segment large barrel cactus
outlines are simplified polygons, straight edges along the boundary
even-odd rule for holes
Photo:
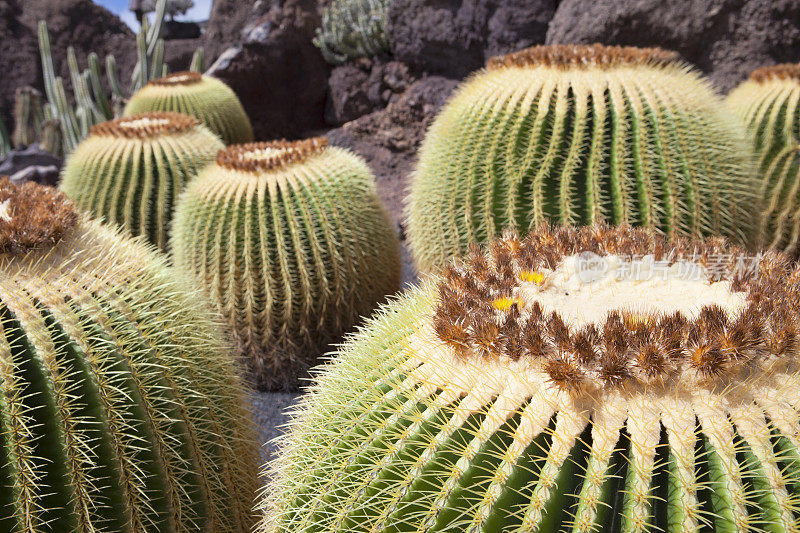
[[[399,284],[399,247],[397,237],[377,196],[373,175],[363,161],[348,151],[329,147],[324,137],[294,142],[279,141],[229,147],[187,188],[178,205],[173,228],[172,251],[176,265],[193,275],[227,317],[260,389],[296,389],[307,368],[316,361],[324,347],[356,322],[358,317],[371,311],[386,294],[396,291]]]
[[[800,485],[800,374],[798,370],[800,271],[774,252],[754,259],[716,239],[706,241],[677,238],[671,243],[645,228],[595,226],[580,228],[540,229],[521,240],[508,234],[455,263],[382,311],[324,367],[307,401],[299,407],[271,469],[274,482],[261,506],[265,514],[258,532],[422,533],[695,532],[795,531],[800,518],[797,496]]]
[[[758,217],[758,237],[761,244],[797,256],[800,252],[800,146],[800,64],[782,64],[758,69],[728,96],[726,101],[732,112],[744,120],[756,154],[758,175],[761,180],[759,192],[762,199],[763,208]]]
[[[173,111],[196,117],[221,138],[226,144],[245,143],[253,140],[252,126],[236,94],[221,81],[215,78],[188,71],[175,73],[162,78],[152,80],[144,87],[132,96],[125,109],[125,116],[154,111]]]
[[[248,532],[254,521],[251,510],[256,482],[254,463],[257,450],[252,440],[241,380],[237,375],[219,320],[209,310],[201,297],[185,287],[150,246],[79,214],[63,193],[36,185],[12,186],[7,179],[0,181],[0,460],[0,532],[178,532],[183,531]]]
[[[176,202],[186,183],[208,164],[212,163],[216,155],[224,146],[218,137],[192,117],[172,112],[157,112],[136,115],[99,124],[92,127],[89,135],[69,157],[62,174],[61,188],[83,209],[95,216],[120,224],[133,235],[142,235],[163,250],[167,248],[169,226]]]
[[[757,212],[755,177],[751,167],[751,153],[739,123],[725,111],[721,100],[701,76],[679,61],[676,54],[662,50],[604,46],[558,45],[539,46],[490,60],[488,66],[465,82],[435,120],[422,146],[411,189],[409,217],[409,240],[416,262],[423,271],[443,265],[450,256],[465,253],[470,242],[483,242],[507,227],[525,231],[549,222],[578,225],[600,222],[648,226],[668,235],[722,234],[741,241],[749,237],[752,214]]]

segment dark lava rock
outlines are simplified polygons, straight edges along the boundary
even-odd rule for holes
[[[161,36],[165,41],[169,40],[184,39],[197,39],[201,37],[201,30],[199,25],[195,22],[189,22],[168,20],[164,22]]]
[[[390,47],[395,59],[406,63],[417,71],[439,74],[454,78],[462,78],[471,72],[484,66],[488,58],[544,42],[549,22],[555,12],[556,0],[394,0],[389,9],[387,31]]]
[[[728,91],[756,68],[763,65],[800,60],[800,2],[796,0],[629,0],[623,2],[613,0],[562,0],[550,26],[547,36],[547,43],[585,43],[602,42],[608,44],[647,46],[659,46],[675,50],[710,76],[720,90]]]
[[[179,39],[177,40],[171,40],[165,43],[165,61],[169,66],[170,72],[178,72],[188,70],[191,64],[192,58],[196,50],[203,45],[202,39]],[[208,58],[206,55],[206,64],[208,64]]]
[[[361,58],[334,68],[328,81],[328,95],[325,113],[325,121],[331,125],[340,125],[386,106],[392,97],[405,91],[415,78],[404,63],[379,59]]]
[[[0,175],[8,175],[13,183],[23,183],[27,181],[33,181],[44,185],[57,186],[59,178],[59,173],[63,163],[62,159],[48,152],[41,149],[34,144],[25,148],[12,150],[0,159]]]
[[[41,85],[41,70],[38,66],[38,52],[36,34],[20,20],[22,9],[18,0],[0,0],[0,70],[3,74],[0,78],[0,120],[3,120],[9,130],[13,129],[12,120],[12,114],[14,103],[14,97],[17,87]]]
[[[404,200],[407,193],[409,176],[419,147],[429,126],[458,83],[458,81],[437,76],[429,76],[413,83],[405,93],[393,99],[385,109],[364,116],[328,133],[328,138],[331,144],[351,149],[366,159],[377,178],[378,191],[393,220],[402,226],[404,219]]]
[[[253,11],[263,10],[265,2],[261,0],[255,2],[243,0],[214,0],[208,23],[203,37],[204,47],[207,59],[211,62],[215,61],[222,53],[230,47],[242,44],[242,30],[252,18]],[[272,4],[273,0],[269,0],[265,3]]]
[[[257,17],[244,30],[246,38],[241,46],[228,49],[207,72],[225,82],[236,92],[251,120],[257,140],[282,137],[300,137],[306,132],[323,128],[327,81],[330,70],[312,41],[316,29],[321,23],[315,0],[286,0]]]

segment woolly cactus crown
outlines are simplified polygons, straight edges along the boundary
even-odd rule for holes
[[[598,226],[580,229],[542,229],[521,240],[509,233],[482,250],[475,246],[466,257],[401,300],[389,306],[346,346],[321,374],[308,402],[299,408],[280,457],[272,464],[275,486],[262,504],[265,514],[260,531],[485,532],[701,531],[793,530],[800,519],[796,494],[800,483],[798,370],[800,271],[778,254],[752,258],[721,240],[667,242],[649,230]]]
[[[251,124],[236,94],[219,79],[188,71],[171,74],[165,77],[153,80],[132,96],[125,110],[125,115],[130,116],[138,113],[158,111],[170,111],[183,113],[197,118],[222,139],[226,145],[253,141],[253,134]]]
[[[250,510],[255,489],[255,453],[241,379],[237,375],[218,321],[199,296],[182,284],[152,248],[80,214],[62,192],[30,183],[17,187],[4,178],[0,183],[0,531],[165,531],[249,531],[254,519]]]
[[[90,134],[70,156],[62,173],[61,187],[79,206],[94,215],[119,224],[134,235],[142,235],[166,252],[168,238],[168,231],[175,204],[186,183],[210,163],[224,146],[217,136],[193,117],[173,112],[155,112],[134,115],[91,126]]]
[[[740,241],[751,238],[752,217],[757,210],[756,187],[749,150],[738,122],[728,115],[711,86],[672,52],[659,49],[592,45],[537,46],[490,60],[487,67],[464,82],[435,120],[424,141],[413,178],[409,206],[409,243],[418,266],[424,271],[443,266],[449,257],[464,254],[470,242],[482,242],[501,234],[504,227],[526,232],[545,223],[583,225],[601,222],[646,226],[665,234],[696,237],[718,233]]]
[[[180,201],[175,218],[172,249],[176,264],[195,278],[227,317],[261,389],[291,389],[299,386],[299,379],[324,351],[326,344],[334,340],[399,286],[399,246],[396,234],[379,200],[372,174],[365,162],[347,150],[328,146],[325,137],[296,141],[278,141],[232,146],[218,154],[216,164],[207,168],[187,189]]]
[[[800,106],[800,64],[781,64],[760,68],[753,71],[748,79],[730,93],[726,102],[731,111],[745,122],[751,143],[756,153],[760,182],[759,191],[764,207],[758,218],[758,239],[761,244],[797,256],[800,252]]]

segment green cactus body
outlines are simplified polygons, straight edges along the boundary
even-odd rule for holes
[[[300,376],[315,362],[327,343],[333,341],[388,294],[397,290],[399,283],[399,248],[397,236],[379,202],[372,173],[361,159],[342,149],[328,147],[324,137],[294,142],[281,141],[229,147],[187,188],[178,205],[173,225],[172,252],[176,264],[195,277],[229,320],[260,389],[290,389],[298,387]]]
[[[93,126],[90,134],[69,157],[62,174],[61,188],[83,209],[95,216],[120,224],[133,235],[141,235],[164,251],[167,247],[169,226],[177,199],[188,181],[197,175],[204,167],[213,162],[216,155],[224,146],[218,137],[192,117],[173,112],[157,112],[131,116]]]
[[[596,226],[536,231],[521,241],[509,234],[484,250],[474,249],[464,259],[380,311],[320,372],[307,401],[296,410],[278,457],[268,468],[274,482],[260,505],[264,516],[258,532],[422,533],[689,532],[797,531],[798,523],[800,373],[797,364],[800,271],[781,256],[769,252],[757,264],[719,240],[699,241],[678,238],[671,244],[645,228]],[[651,276],[658,265],[666,267],[660,278]]]
[[[148,112],[161,111],[178,112],[195,117],[221,138],[226,145],[251,142],[254,138],[251,124],[239,100],[233,91],[220,80],[194,72],[179,72],[150,82],[131,97],[125,109],[125,116]]]
[[[236,374],[220,319],[208,310],[204,300],[180,281],[152,247],[78,214],[62,192],[32,184],[17,187],[0,180],[0,418],[0,532],[73,532],[107,531],[135,533],[192,531],[247,532],[253,526],[252,506],[256,483],[254,464],[256,455],[241,378]]]
[[[800,125],[798,104],[800,100],[800,65],[778,65],[758,69],[728,96],[726,102],[732,112],[740,117],[746,124],[749,136],[756,154],[758,174],[761,180],[759,190],[764,208],[759,217],[758,234],[759,242],[765,246],[796,256],[800,253],[798,246],[800,239]]]
[[[722,234],[740,241],[749,237],[749,225],[756,208],[756,180],[752,171],[751,154],[737,121],[726,112],[720,99],[700,76],[678,61],[676,54],[657,49],[570,45],[535,47],[491,60],[486,70],[476,73],[458,90],[433,123],[422,146],[411,189],[409,212],[409,243],[420,270],[443,266],[450,256],[464,253],[469,243],[489,240],[507,227],[525,231],[549,222],[579,225],[602,222],[648,226],[668,235]]]

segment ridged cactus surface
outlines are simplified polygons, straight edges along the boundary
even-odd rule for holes
[[[768,253],[756,263],[720,240],[696,241],[680,238],[669,245],[649,229],[597,227],[538,230],[521,241],[509,234],[482,250],[472,249],[465,259],[388,306],[347,343],[321,373],[308,398],[298,406],[278,458],[268,468],[274,481],[261,505],[264,516],[258,532],[422,533],[691,532],[797,531],[800,518],[797,496],[800,485],[800,378],[797,361],[800,271],[781,256]],[[667,267],[654,279],[654,264]]]
[[[757,213],[755,177],[741,125],[725,111],[722,101],[700,75],[679,61],[676,54],[662,50],[601,46],[539,46],[490,60],[488,67],[472,76],[457,91],[433,123],[422,146],[410,193],[409,238],[414,258],[422,271],[442,266],[450,256],[464,253],[469,243],[487,241],[507,227],[525,231],[549,222],[580,225],[601,222],[647,226],[669,235],[725,235],[741,241],[748,237],[752,213]]]
[[[230,147],[187,188],[178,205],[173,228],[172,252],[176,265],[193,275],[229,320],[261,389],[293,389],[299,385],[298,379],[317,359],[326,344],[336,338],[399,286],[399,247],[397,237],[377,196],[373,175],[363,161],[345,150],[328,147],[324,138],[301,141],[261,143]]]
[[[141,235],[166,252],[170,222],[177,199],[187,182],[214,160],[218,151],[225,148],[220,139],[193,117],[171,112],[155,112],[136,115],[92,126],[90,134],[69,157],[62,174],[61,188],[83,209],[95,216],[121,225],[133,235]]]
[[[148,112],[161,111],[172,111],[192,116],[198,119],[221,138],[226,145],[253,141],[252,126],[236,94],[219,79],[188,71],[176,73],[151,81],[132,96],[125,109],[125,116]]]
[[[745,123],[756,154],[758,175],[761,181],[759,189],[764,209],[758,214],[758,236],[760,244],[797,256],[800,239],[800,109],[800,65],[785,64],[759,68],[728,96],[726,102],[733,113],[739,116]]]
[[[0,183],[0,419],[0,532],[177,532],[181,531],[248,532],[254,521],[251,513],[256,482],[254,463],[257,450],[253,442],[242,382],[236,371],[219,319],[209,311],[202,298],[184,285],[148,245],[76,213],[72,203],[59,191],[30,184],[17,188],[5,180]]]

